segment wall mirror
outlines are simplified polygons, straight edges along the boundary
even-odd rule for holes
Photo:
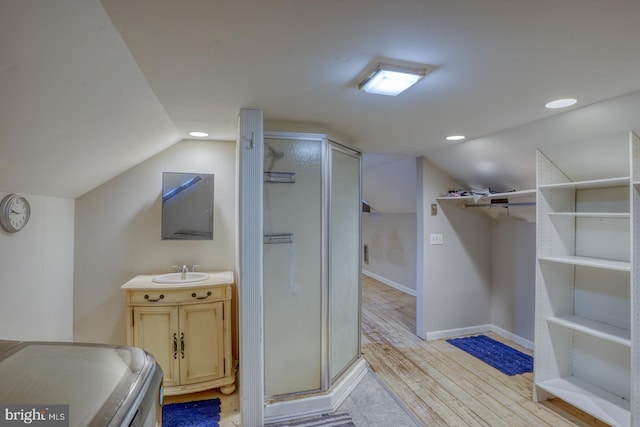
[[[162,240],[213,240],[214,174],[201,174],[164,172],[162,186]]]

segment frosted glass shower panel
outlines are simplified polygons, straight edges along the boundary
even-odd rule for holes
[[[330,334],[330,373],[332,380],[353,362],[360,353],[360,236],[360,156],[345,153],[336,148],[332,148],[331,154],[330,221],[330,279],[329,284]]]
[[[263,274],[264,296],[265,374],[265,392],[268,397],[317,390],[321,389],[321,292],[322,248],[321,231],[322,197],[322,140],[305,140],[265,138],[264,187],[264,269]]]

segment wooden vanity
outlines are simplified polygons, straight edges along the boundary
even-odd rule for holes
[[[152,354],[163,370],[164,395],[186,394],[219,387],[222,393],[229,394],[235,390],[235,373],[232,356],[231,304],[234,282],[233,272],[229,271],[207,272],[211,276],[205,280],[189,283],[155,283],[152,279],[158,275],[140,275],[121,286],[126,292],[127,314],[127,337],[128,345],[142,348]]]

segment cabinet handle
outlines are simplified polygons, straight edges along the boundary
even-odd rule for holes
[[[178,344],[177,343],[177,335],[178,334],[174,333],[173,338],[173,355],[174,359],[177,359]]]
[[[184,334],[182,331],[181,336],[181,358],[184,359],[185,342],[184,341]]]
[[[212,295],[212,292],[210,291],[209,290],[205,296],[197,296],[196,292],[191,294],[192,297],[200,300],[205,299]]]
[[[156,302],[160,300],[164,299],[164,295],[162,294],[160,294],[158,298],[153,299],[148,296],[150,295],[145,294],[144,296],[145,300],[149,301],[150,302]]]

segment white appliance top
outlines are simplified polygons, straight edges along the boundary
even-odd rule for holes
[[[16,404],[51,405],[60,404],[69,405],[69,417],[70,425],[87,426],[106,426],[116,420],[118,412],[122,413],[128,411],[129,402],[147,376],[156,368],[152,357],[139,348],[92,344],[0,341],[0,401],[4,404]]]

